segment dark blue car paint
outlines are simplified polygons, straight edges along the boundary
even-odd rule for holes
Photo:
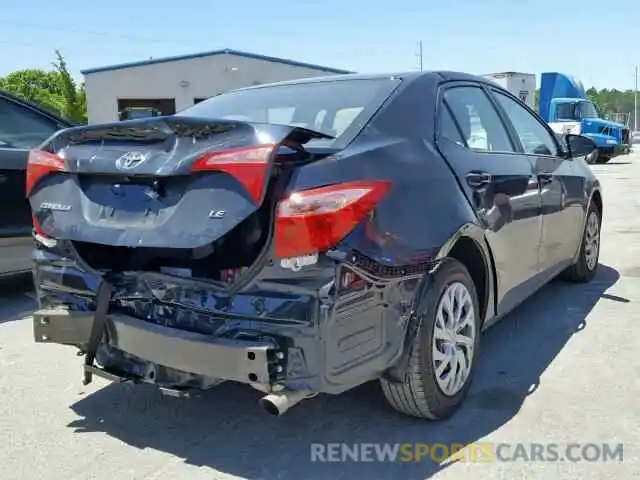
[[[296,272],[285,270],[268,250],[249,284],[227,293],[208,283],[155,273],[125,272],[117,275],[113,309],[140,319],[213,336],[236,338],[240,333],[275,339],[287,351],[286,386],[336,394],[389,372],[406,360],[407,335],[415,335],[422,293],[428,286],[430,270],[462,244],[480,253],[485,280],[479,293],[485,327],[497,320],[567,266],[577,255],[587,209],[600,186],[584,161],[515,154],[475,153],[438,138],[436,120],[441,90],[457,84],[481,85],[487,92],[496,85],[476,77],[449,72],[401,75],[402,83],[348,147],[333,156],[295,168],[286,188],[289,192],[350,180],[377,179],[391,180],[393,187],[370,220],[360,225],[334,249],[319,256],[318,263]],[[86,311],[93,311],[100,275],[75,257],[71,242],[63,240],[50,249],[41,244],[34,254],[36,284],[41,308],[63,306]],[[105,345],[97,356],[103,366],[160,384],[207,387],[218,381],[157,366],[155,379],[148,378],[148,364]],[[470,170],[489,171],[494,175],[490,187],[483,190],[470,189],[464,178]],[[345,269],[359,274],[366,282],[358,287],[343,289],[339,284]],[[507,213],[495,207],[497,193],[508,196],[510,208]],[[64,201],[37,193],[31,198],[35,209],[40,201]],[[120,244],[105,231],[95,232],[90,241],[99,241],[98,235],[107,235],[105,243]],[[45,192],[53,178],[44,181],[41,192]],[[70,238],[71,224],[61,230]],[[71,176],[63,181],[78,182]],[[197,221],[207,223],[206,215]]]

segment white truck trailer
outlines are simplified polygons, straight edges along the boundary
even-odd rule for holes
[[[493,81],[516,96],[517,96],[532,109],[537,110],[535,103],[536,77],[534,74],[515,72],[502,72],[502,73],[483,74],[480,76]]]

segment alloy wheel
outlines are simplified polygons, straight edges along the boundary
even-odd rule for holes
[[[436,381],[443,394],[450,396],[454,396],[462,390],[470,374],[474,355],[476,332],[475,310],[470,292],[465,285],[458,281],[449,285],[441,297],[438,305],[434,324],[433,345],[433,362]]]
[[[589,271],[594,270],[597,265],[600,242],[600,224],[598,212],[592,211],[589,215],[586,228],[584,242],[584,248],[586,265]]]

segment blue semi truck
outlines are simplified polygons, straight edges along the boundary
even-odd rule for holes
[[[558,134],[572,133],[587,136],[594,140],[598,146],[598,150],[589,158],[592,163],[605,163],[615,156],[628,154],[631,150],[632,141],[629,128],[622,124],[603,119],[592,102],[586,98],[585,90],[581,82],[570,76],[556,72],[542,73],[538,105],[538,111],[541,116],[551,127]]]
[[[605,163],[615,156],[628,154],[631,150],[632,140],[629,128],[625,125],[604,119],[592,102],[587,99],[583,84],[572,76],[556,72],[550,72],[542,73],[537,107],[534,103],[535,75],[513,72],[485,75],[523,100],[532,108],[536,108],[540,115],[558,135],[570,133],[588,136],[594,140],[599,148],[587,158],[590,163]]]

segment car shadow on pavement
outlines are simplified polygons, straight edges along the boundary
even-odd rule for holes
[[[6,323],[19,320],[31,315],[36,307],[37,303],[33,297],[29,296],[33,288],[33,282],[30,275],[24,275],[8,279],[0,279],[0,324]]]
[[[411,480],[428,478],[447,466],[425,459],[419,462],[360,462],[320,463],[311,461],[311,443],[388,443],[469,444],[481,439],[512,419],[532,392],[541,387],[540,377],[572,336],[586,328],[586,317],[603,295],[619,278],[618,271],[601,264],[597,276],[590,284],[572,284],[557,282],[545,287],[484,335],[476,377],[464,407],[452,418],[442,422],[430,423],[398,414],[387,407],[377,382],[372,382],[338,396],[320,396],[303,402],[279,418],[269,416],[260,410],[257,403],[260,393],[247,387],[229,384],[195,398],[184,400],[161,397],[154,388],[145,386],[110,385],[79,401],[71,407],[81,418],[70,424],[80,439],[82,433],[103,432],[138,449],[152,448],[178,457],[190,464],[207,467],[236,476],[254,479],[326,479],[333,478],[402,479]],[[605,301],[626,301],[619,297]]]

